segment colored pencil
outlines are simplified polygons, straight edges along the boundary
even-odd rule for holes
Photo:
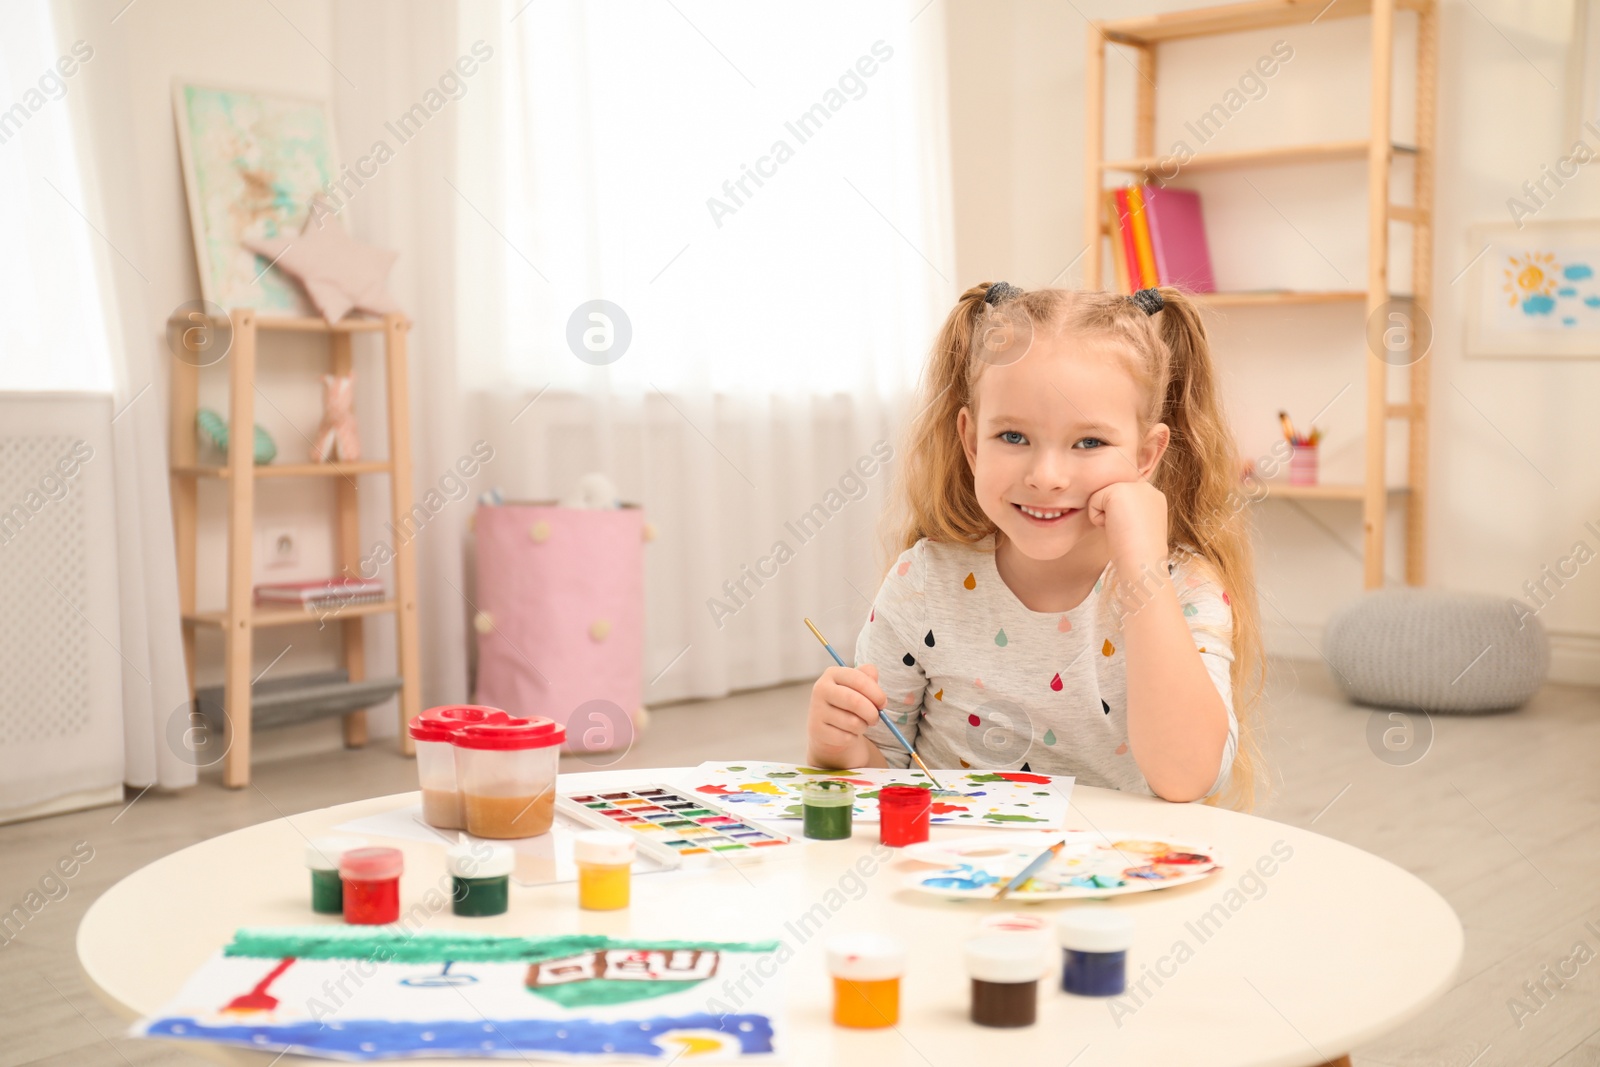
[[[1286,411],[1280,410],[1278,414],[1285,437],[1293,444],[1296,440],[1296,436],[1293,426]]]
[[[1003,899],[1008,893],[1024,884],[1040,869],[1059,853],[1068,840],[1064,837],[1061,841],[1050,847],[1033,860],[1017,875],[1013,878],[996,893],[994,900]]]
[[[878,712],[880,719],[912,759],[933,784],[936,789],[944,789],[910,743],[899,730],[887,714],[885,709],[879,708]],[[806,617],[803,621],[839,666],[843,667],[847,665],[810,619]]]

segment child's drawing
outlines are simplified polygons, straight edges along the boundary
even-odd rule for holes
[[[878,768],[832,770],[778,763],[741,761],[703,763],[681,784],[739,812],[745,819],[798,819],[802,817],[801,791],[805,782],[825,778],[849,782],[856,786],[854,821],[870,823],[878,822],[876,793],[885,785],[934,786],[921,771]],[[1067,812],[1073,778],[1010,771],[935,771],[945,790],[935,790],[931,805],[930,823],[1034,829],[1058,828]]]
[[[1600,355],[1600,247],[1600,225],[1584,222],[1564,222],[1560,224],[1526,223],[1520,228],[1499,225],[1474,227],[1469,238],[1478,282],[1469,304],[1468,351],[1475,355]]]
[[[703,985],[713,977],[735,973],[779,947],[777,942],[744,943],[655,941],[588,935],[508,937],[407,929],[318,926],[239,930],[227,947],[204,964],[163,1011],[134,1025],[135,1035],[224,1044],[343,1060],[430,1057],[582,1060],[628,1058],[669,1063],[688,1053],[715,1059],[767,1056],[774,1051],[776,983],[764,983],[736,1011],[720,1012],[715,987]]]

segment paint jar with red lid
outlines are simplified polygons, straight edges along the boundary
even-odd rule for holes
[[[508,720],[512,717],[502,709],[472,705],[447,705],[428,709],[410,721],[408,731],[415,744],[424,822],[441,829],[465,829],[464,808],[456,780],[454,749],[452,743],[456,731],[466,724],[491,720]]]
[[[565,728],[547,718],[511,718],[505,721],[488,721],[464,725],[453,737],[457,781],[462,794],[467,831],[474,836],[495,839],[527,838],[546,833],[553,824],[559,748],[565,739]]]
[[[893,848],[929,841],[932,790],[914,786],[885,786],[878,792],[878,805],[880,825],[880,843]]]
[[[399,917],[399,879],[403,870],[403,853],[395,848],[371,847],[345,851],[340,857],[339,871],[343,887],[343,912],[346,923],[365,925],[381,925],[397,922]]]

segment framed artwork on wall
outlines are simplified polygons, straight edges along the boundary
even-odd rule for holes
[[[1466,355],[1478,357],[1600,357],[1600,224],[1600,220],[1554,220],[1533,222],[1479,224],[1469,228],[1468,256],[1475,255],[1467,297]]]
[[[202,298],[225,308],[250,307],[267,316],[300,316],[314,314],[300,286],[241,244],[246,238],[272,238],[300,233],[312,199],[339,175],[331,108],[326,100],[174,82],[173,90],[176,125]]]

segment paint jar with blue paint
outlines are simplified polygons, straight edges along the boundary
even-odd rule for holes
[[[802,788],[803,833],[806,838],[822,840],[846,839],[851,837],[855,788],[852,783],[831,779],[806,782]]]
[[[1071,909],[1060,914],[1056,923],[1057,939],[1063,950],[1062,988],[1066,992],[1082,996],[1118,996],[1126,989],[1126,955],[1132,944],[1134,928],[1133,920],[1121,910],[1109,907],[1086,906]]]

